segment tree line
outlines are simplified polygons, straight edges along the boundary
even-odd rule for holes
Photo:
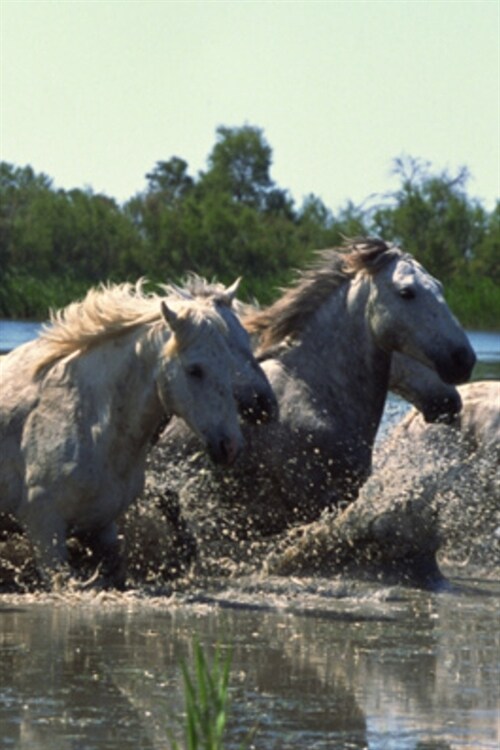
[[[278,288],[290,282],[296,269],[304,267],[312,259],[314,250],[340,244],[345,236],[371,235],[394,241],[417,258],[444,283],[449,303],[464,325],[500,328],[500,200],[491,212],[467,194],[468,171],[464,168],[452,175],[446,171],[436,172],[424,160],[409,157],[394,159],[394,171],[399,187],[368,207],[350,202],[334,214],[316,195],[310,195],[299,205],[271,179],[272,151],[261,129],[251,126],[232,128],[222,126],[217,129],[215,145],[208,157],[206,170],[192,176],[186,161],[178,156],[157,163],[146,176],[147,188],[120,205],[112,198],[81,189],[63,190],[54,188],[51,178],[29,167],[0,162],[0,317],[46,319],[49,307],[60,307],[83,295],[88,287],[104,281],[134,280],[143,275],[152,282],[180,281],[188,270],[229,283],[243,275],[243,295],[265,304],[275,299]]]

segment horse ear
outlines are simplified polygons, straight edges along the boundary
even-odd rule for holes
[[[181,287],[176,284],[172,284],[171,286],[180,297],[186,300],[191,301],[194,299],[193,295],[190,293],[185,289]]]
[[[242,277],[238,277],[234,283],[231,286],[226,288],[222,296],[223,301],[230,307],[236,296],[236,294],[242,279]]]
[[[168,307],[165,301],[162,300],[161,305],[161,311],[164,318],[166,322],[174,333],[177,325],[178,317],[174,310]]]

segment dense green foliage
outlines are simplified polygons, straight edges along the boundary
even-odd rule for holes
[[[349,203],[335,215],[313,194],[297,207],[286,189],[279,188],[271,178],[272,151],[260,129],[248,125],[238,128],[220,127],[205,172],[191,176],[186,162],[177,156],[157,163],[147,177],[147,188],[120,207],[113,199],[84,190],[58,191],[46,175],[35,173],[30,166],[18,167],[4,162],[0,164],[0,317],[45,318],[49,307],[58,307],[82,295],[88,287],[104,280],[123,281],[145,276],[153,281],[179,280],[189,271],[229,283],[242,274],[244,294],[266,304],[276,296],[276,289],[291,280],[294,269],[307,265],[314,249],[338,245],[344,236],[368,234],[395,241],[418,258],[436,276],[443,281],[452,308],[465,325],[492,328],[500,326],[500,201],[491,213],[466,194],[467,172],[434,174],[427,164],[412,158],[395,160],[395,171],[400,187],[392,194],[383,197],[377,207],[368,209]]]

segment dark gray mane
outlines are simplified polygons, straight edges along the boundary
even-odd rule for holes
[[[283,295],[270,306],[245,317],[243,322],[248,331],[261,337],[260,348],[265,349],[274,346],[287,337],[300,332],[306,321],[321,305],[325,300],[347,281],[360,272],[375,274],[397,255],[401,256],[401,251],[380,239],[363,237],[346,240],[341,248],[328,249],[317,252],[317,259],[310,267],[300,272],[294,285],[284,291]]]

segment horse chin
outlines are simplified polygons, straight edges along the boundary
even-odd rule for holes
[[[457,391],[456,396],[447,398],[443,401],[442,399],[433,401],[421,412],[426,423],[431,423],[452,424],[460,413],[462,408],[462,399]]]

